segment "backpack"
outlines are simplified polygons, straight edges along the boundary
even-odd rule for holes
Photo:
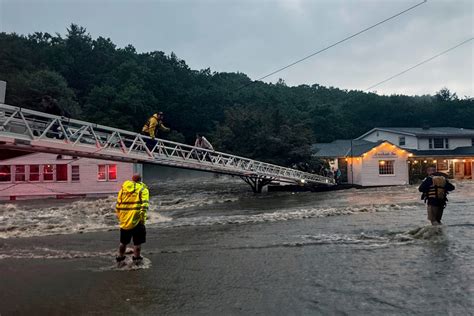
[[[445,189],[446,181],[445,177],[441,176],[433,176],[432,179],[432,184],[428,192],[428,198],[445,201],[447,193]]]

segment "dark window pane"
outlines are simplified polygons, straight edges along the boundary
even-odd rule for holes
[[[38,181],[39,181],[39,174],[40,174],[39,170],[39,165],[30,165],[29,168],[29,181],[33,182]]]
[[[81,180],[80,179],[79,166],[71,166],[71,179],[73,182],[77,182]]]
[[[65,164],[60,164],[56,165],[56,181],[66,181],[68,180],[67,169],[67,165]]]
[[[18,165],[16,166],[15,167],[15,182],[22,182],[26,181],[26,174],[25,169],[26,171],[25,165]]]
[[[43,168],[43,177],[44,181],[53,181],[54,179],[54,165],[44,165]]]
[[[117,170],[116,165],[109,165],[108,168],[109,168],[108,171],[108,179],[111,180],[116,180],[117,178]]]
[[[0,182],[7,182],[11,181],[11,166],[4,165],[0,165]]]

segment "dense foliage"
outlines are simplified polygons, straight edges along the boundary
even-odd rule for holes
[[[376,126],[453,126],[474,128],[474,103],[472,99],[460,99],[445,88],[433,96],[418,96],[412,97],[401,95],[384,96],[358,91],[348,91],[316,84],[289,87],[281,80],[275,84],[251,81],[244,73],[214,73],[209,70],[192,70],[174,54],[166,55],[162,52],[137,53],[132,45],[118,49],[111,40],[101,37],[93,39],[84,28],[73,24],[67,31],[66,36],[37,33],[26,36],[14,34],[0,33],[0,79],[8,82],[6,103],[44,111],[53,103],[60,107],[62,114],[102,124],[138,131],[148,116],[157,111],[165,112],[165,124],[174,131],[158,136],[192,144],[196,132],[204,133],[219,150],[280,164],[291,165],[310,162],[310,145],[315,142],[324,142],[339,138],[353,138]]]

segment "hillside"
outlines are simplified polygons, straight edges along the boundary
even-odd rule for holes
[[[442,89],[434,96],[411,96],[397,95],[387,96],[322,86],[317,84],[288,87],[282,79],[276,84],[253,82],[244,73],[217,73],[209,69],[193,70],[173,53],[169,55],[159,51],[138,54],[132,45],[120,49],[109,39],[101,37],[93,39],[83,27],[72,24],[64,37],[58,34],[37,33],[26,36],[15,34],[0,33],[0,79],[8,82],[6,103],[43,111],[55,104],[61,108],[61,114],[102,124],[138,131],[151,113],[165,111],[165,124],[174,130],[169,134],[158,136],[192,144],[196,132],[204,133],[219,150],[285,165],[289,165],[310,160],[309,144],[316,142],[330,141],[336,138],[351,138],[359,135],[375,126],[448,126],[474,128],[474,100],[466,98],[460,99],[446,88]]]

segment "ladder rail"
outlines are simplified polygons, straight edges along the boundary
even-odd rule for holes
[[[4,104],[0,104],[0,133],[16,138],[20,137],[32,141],[50,141],[62,143],[66,146],[77,148],[84,147],[94,147],[106,155],[106,152],[128,156],[133,156],[137,161],[166,164],[166,165],[187,163],[188,165],[197,169],[208,168],[218,171],[238,174],[252,177],[271,178],[278,181],[299,182],[312,182],[333,185],[334,179],[293,169],[251,159],[218,151],[210,150],[167,140],[159,139],[152,140],[151,137],[121,129],[68,118]]]

